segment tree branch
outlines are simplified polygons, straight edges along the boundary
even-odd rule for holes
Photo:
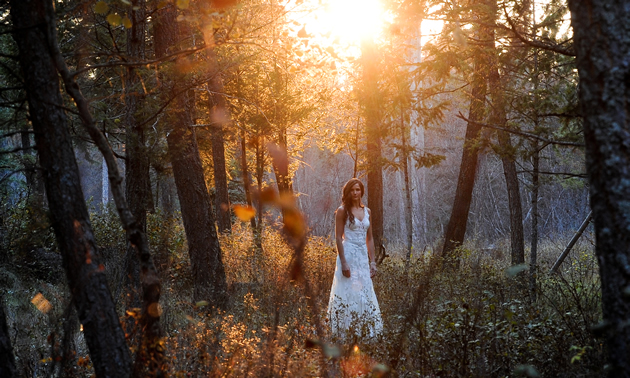
[[[550,51],[558,53],[562,55],[574,57],[576,56],[575,52],[571,50],[563,48],[561,46],[554,44],[549,44],[537,41],[530,40],[517,31],[516,26],[514,22],[508,14],[507,9],[504,7],[505,16],[507,20],[511,27],[502,27],[512,32],[520,41],[529,46],[539,48]]]
[[[577,147],[582,147],[586,146],[582,143],[563,141],[557,141],[548,139],[535,134],[530,133],[511,129],[494,125],[487,124],[473,121],[466,118],[460,111],[457,117],[465,121],[479,126],[507,132],[524,137],[541,141],[550,144],[566,146]]]

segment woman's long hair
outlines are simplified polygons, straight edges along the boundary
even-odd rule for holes
[[[349,219],[350,223],[354,225],[354,216],[351,211],[353,203],[352,201],[351,190],[355,184],[359,184],[361,192],[361,198],[364,194],[364,185],[360,180],[356,178],[352,178],[343,186],[342,193],[342,204],[345,211],[344,222]]]

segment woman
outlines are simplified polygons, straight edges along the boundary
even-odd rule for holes
[[[352,324],[354,328],[354,333],[360,336],[373,337],[380,333],[383,327],[379,306],[375,294],[371,278],[376,274],[376,267],[372,229],[370,222],[371,211],[361,203],[361,199],[364,194],[364,186],[360,180],[353,178],[344,185],[342,192],[342,204],[335,213],[335,237],[338,254],[333,282],[328,307],[328,316],[333,334],[343,337]]]

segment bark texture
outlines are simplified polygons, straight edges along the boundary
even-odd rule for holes
[[[8,330],[4,308],[4,302],[2,297],[0,295],[0,377],[12,378],[18,376],[16,370],[15,359],[12,348],[10,337]]]
[[[171,130],[167,138],[168,150],[178,194],[185,231],[187,238],[195,288],[193,297],[197,301],[204,300],[209,302],[211,306],[222,307],[227,299],[227,284],[211,201],[206,185],[200,156],[192,122],[190,103],[188,92],[184,89],[187,81],[182,77],[165,78],[172,86],[172,96],[176,96],[169,120]],[[176,47],[179,36],[176,7],[169,5],[158,10],[155,28],[155,50],[158,58],[166,55],[169,49]]]
[[[211,118],[212,122],[211,131],[212,157],[216,195],[215,202],[218,228],[220,232],[231,232],[231,221],[230,206],[226,168],[224,141],[224,124],[228,122],[229,112],[225,98],[223,95],[224,90],[222,78],[217,68],[217,62],[215,54],[209,51],[208,55],[209,63],[214,68],[213,77],[209,84],[211,94],[210,98]]]
[[[138,121],[136,114],[141,100],[137,88],[139,80],[135,67],[130,66],[126,68],[125,85],[125,104],[126,108],[125,121],[125,133],[126,137],[125,152],[125,189],[127,202],[135,220],[142,231],[146,234],[146,211],[149,200],[152,196],[150,190],[149,167],[149,158],[145,143],[145,129]],[[127,31],[127,56],[132,61],[139,61],[143,58],[145,33],[144,32],[144,0],[133,0],[133,6],[130,12],[132,26]],[[140,297],[136,294],[140,293],[140,266],[137,253],[133,246],[128,245],[127,252],[127,270],[128,280],[125,291],[129,294],[127,301],[127,308],[140,307]]]
[[[85,337],[96,374],[101,377],[128,377],[131,369],[131,358],[107,283],[106,278],[95,243],[80,183],[79,173],[66,123],[55,64],[49,52],[47,22],[47,4],[41,0],[15,0],[10,2],[11,14],[15,30],[14,35],[20,54],[20,60],[40,164],[44,171],[44,179],[52,224],[67,275],[69,287],[74,299],[79,319],[83,325]]]
[[[478,40],[482,41],[475,51],[473,60],[474,70],[472,78],[471,101],[469,107],[469,113],[461,162],[456,191],[449,221],[444,236],[444,244],[442,252],[444,267],[448,269],[455,269],[459,267],[459,257],[456,252],[458,247],[463,243],[465,236],[478,162],[479,149],[478,144],[481,128],[478,123],[484,121],[485,111],[485,99],[487,91],[487,82],[490,70],[490,51],[495,47],[487,43],[493,39],[493,30],[488,21],[492,15],[480,10],[487,8],[479,7],[479,19],[486,21],[479,24],[477,34]],[[478,5],[482,5],[482,1],[477,1]]]
[[[609,355],[609,377],[630,377],[630,329],[626,324],[630,316],[630,297],[626,294],[630,283],[630,63],[630,6],[628,1],[616,0],[581,1],[569,0],[571,13],[579,78],[579,98],[584,119],[584,134],[586,147],[587,169],[590,185],[590,196],[596,236],[596,252],[600,268],[602,291],[603,319],[607,326],[606,343]]]

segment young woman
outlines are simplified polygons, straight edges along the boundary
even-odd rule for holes
[[[328,316],[333,334],[341,337],[346,336],[347,331],[352,324],[357,335],[372,337],[380,333],[383,326],[379,307],[372,283],[372,278],[377,272],[376,267],[372,229],[370,222],[371,211],[363,205],[361,199],[364,194],[364,186],[360,180],[353,178],[344,185],[342,192],[342,205],[337,209],[335,219],[335,233],[336,245],[338,254],[328,307]]]

